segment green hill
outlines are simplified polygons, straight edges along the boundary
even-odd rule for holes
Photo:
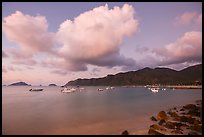
[[[191,66],[182,70],[178,71],[172,69],[166,68],[158,68],[152,69],[147,67],[136,71],[132,71],[123,73],[119,73],[115,75],[107,75],[106,77],[100,78],[82,79],[78,79],[73,81],[69,81],[65,86],[75,85],[98,86],[114,86],[119,85],[117,86],[128,85],[150,85],[154,84],[167,85],[189,85],[202,84],[202,64],[198,64],[200,65]]]

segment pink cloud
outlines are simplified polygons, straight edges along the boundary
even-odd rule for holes
[[[33,66],[37,64],[37,63],[38,62],[33,59],[15,59],[17,60],[13,60],[12,63],[17,64],[21,64],[31,66]]]
[[[183,13],[183,14],[176,17],[176,24],[181,25],[188,25],[194,21],[194,19],[195,21],[198,16],[198,13],[196,12],[187,12]]]
[[[52,33],[47,32],[48,26],[48,24],[46,18],[43,16],[32,16],[21,13],[23,12],[17,11],[16,12],[12,14],[9,16],[3,18],[2,26],[3,30],[3,31],[8,39],[13,42],[17,43],[21,50],[20,49],[21,54],[28,54],[31,56],[36,53],[41,52],[45,52],[50,51],[53,45],[53,40],[54,34]]]
[[[85,12],[81,14],[72,21],[68,20],[64,21],[60,26],[59,30],[56,35],[58,40],[63,46],[59,49],[59,53],[58,53],[60,57],[64,58],[63,62],[67,64],[67,69],[79,71],[83,70],[87,70],[87,65],[89,64],[101,66],[106,66],[110,67],[119,65],[119,66],[135,64],[133,60],[125,57],[119,53],[119,48],[124,38],[133,35],[138,31],[138,27],[139,23],[134,17],[135,12],[132,6],[125,3],[122,8],[118,7],[114,7],[113,9],[109,9],[107,3],[105,6],[101,6],[89,11]]]
[[[163,48],[159,48],[154,50],[154,51],[157,55],[158,56],[162,57],[163,59],[164,60],[160,61],[160,64],[173,64],[185,62],[193,62],[191,61],[197,62],[201,62],[202,58],[202,32],[196,31],[192,31],[190,32],[186,32],[183,36],[179,38],[174,42],[167,45]]]
[[[68,73],[65,71],[59,70],[55,70],[50,72],[53,73],[64,76]]]
[[[175,24],[181,26],[181,25],[185,25],[186,26],[191,25],[197,29],[200,30],[202,30],[202,13],[200,14],[196,12],[187,12],[183,13],[183,14],[176,17],[175,20]]]

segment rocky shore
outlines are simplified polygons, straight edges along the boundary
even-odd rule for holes
[[[184,106],[180,107],[176,107],[169,109],[166,113],[165,111],[161,111],[156,115],[158,116],[152,116],[150,119],[155,122],[154,124],[150,125],[150,127],[148,133],[150,135],[202,135],[202,100],[198,100],[194,103],[196,104],[188,104]]]
[[[194,104],[188,104],[184,106],[176,107],[170,109],[166,111],[161,111],[155,116],[151,116],[150,119],[153,123],[152,123],[147,131],[148,132],[143,134],[148,135],[202,135],[202,100],[196,100]],[[134,135],[133,132],[126,130],[121,133],[123,135]]]

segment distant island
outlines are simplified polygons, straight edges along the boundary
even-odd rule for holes
[[[55,84],[49,84],[49,86],[58,86]]]
[[[198,65],[191,66],[182,70],[179,71],[168,68],[157,68],[153,69],[148,67],[135,71],[131,71],[123,73],[119,73],[114,75],[107,75],[106,77],[100,78],[83,79],[79,79],[72,81],[70,81],[63,86],[73,86],[77,85],[88,86],[111,86],[109,85],[116,86],[137,85],[202,85],[202,64],[198,64]]]
[[[31,86],[31,85],[24,82],[15,82],[17,83],[13,83],[8,86]]]

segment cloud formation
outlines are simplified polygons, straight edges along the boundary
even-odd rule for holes
[[[134,10],[132,6],[125,3],[122,8],[118,7],[114,7],[113,9],[109,9],[107,3],[105,6],[101,6],[89,11],[85,12],[81,14],[72,21],[68,20],[64,21],[60,26],[59,30],[56,35],[59,42],[63,45],[60,49],[58,54],[64,58],[65,62],[69,62],[67,65],[67,69],[72,70],[77,70],[81,71],[83,70],[87,70],[87,64],[110,67],[117,66],[130,65],[134,65],[134,60],[125,57],[119,53],[119,47],[122,43],[122,42],[125,37],[133,35],[138,29],[138,21],[134,17]]]
[[[201,61],[202,59],[202,32],[197,31],[193,31],[191,32],[186,32],[183,36],[179,38],[174,42],[167,45],[163,48],[162,48],[155,50],[155,53],[163,57],[163,61],[160,62],[163,64],[171,64],[180,63],[188,61]]]
[[[185,66],[194,65],[202,62],[202,32],[198,31],[190,31],[192,32],[187,32],[183,34],[183,35],[173,42],[165,45],[162,47],[153,48],[143,47],[136,48],[136,51],[137,55],[141,55],[140,58],[136,59],[138,68],[142,68],[147,66],[150,67],[163,66],[167,66],[172,67],[176,69],[179,69]]]
[[[175,24],[180,25],[187,25],[185,26],[192,24],[201,25],[202,23],[202,14],[196,13],[198,12],[192,11],[194,12],[186,12],[181,15],[177,16],[175,19]]]
[[[112,9],[109,9],[107,4],[104,6],[97,7],[92,10],[82,13],[72,21],[71,20],[67,20],[62,23],[56,33],[52,33],[48,32],[48,24],[46,18],[43,16],[33,16],[27,15],[19,11],[17,11],[9,16],[3,18],[3,31],[6,35],[9,40],[15,42],[21,48],[11,48],[6,50],[10,53],[15,61],[15,63],[20,63],[30,65],[37,64],[33,60],[34,55],[41,53],[48,53],[51,59],[46,59],[41,61],[45,66],[68,71],[85,71],[89,68],[87,66],[88,64],[106,67],[123,66],[131,66],[135,65],[135,61],[120,54],[120,46],[122,43],[124,38],[134,35],[138,30],[139,21],[134,18],[135,12],[132,6],[125,3],[121,8],[116,6]],[[60,45],[56,48],[54,44],[56,41]],[[52,71],[57,73],[60,71]],[[60,72],[59,74],[65,74]]]
[[[35,16],[26,15],[19,11],[16,11],[16,12],[12,14],[9,16],[3,18],[2,27],[3,27],[3,31],[6,35],[7,38],[11,41],[17,43],[17,44],[20,48],[20,53],[24,55],[26,53],[27,56],[31,57],[34,55],[33,54],[44,51],[50,51],[53,45],[53,40],[54,34],[47,31],[48,27],[48,24],[46,18],[43,16]]]

